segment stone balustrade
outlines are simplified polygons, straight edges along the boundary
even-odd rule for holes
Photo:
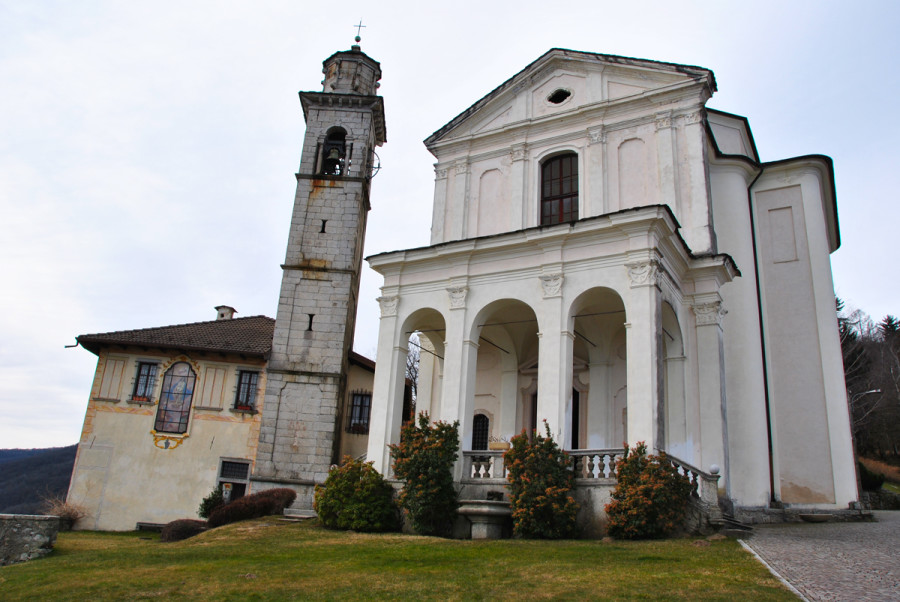
[[[568,452],[571,459],[576,479],[615,479],[615,462],[624,456],[624,449],[587,450],[578,449]]]

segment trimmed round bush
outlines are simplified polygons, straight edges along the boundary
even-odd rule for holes
[[[325,527],[333,529],[351,530],[363,532],[380,532],[397,530],[399,523],[398,509],[393,499],[393,488],[373,466],[373,462],[363,462],[346,456],[340,466],[332,467],[324,484],[315,486],[314,509]]]
[[[626,448],[624,457],[616,461],[617,484],[611,496],[613,500],[604,507],[609,518],[608,531],[610,536],[626,539],[644,539],[665,537],[682,526],[691,489],[689,479],[684,475],[680,474],[664,452],[659,455],[648,455],[646,445],[640,441],[633,449]]]
[[[225,504],[224,497],[222,491],[219,487],[215,487],[202,501],[198,510],[198,514],[201,518],[208,519],[210,514],[215,510]]]
[[[507,468],[508,490],[512,512],[513,532],[517,537],[544,539],[572,538],[577,534],[576,516],[579,506],[571,495],[575,477],[569,467],[569,456],[556,444],[551,435],[548,423],[544,421],[546,437],[536,431],[530,440],[524,431],[511,439],[511,448],[504,453],[504,463]]]
[[[179,519],[166,524],[163,528],[161,534],[161,542],[174,542],[183,540],[199,534],[207,530],[208,528],[206,521],[193,519]]]
[[[208,520],[209,527],[213,528],[235,522],[283,513],[284,509],[292,504],[296,497],[296,493],[293,489],[285,488],[276,488],[245,496],[235,501],[220,507],[211,513]]]
[[[431,424],[427,412],[418,415],[418,427],[413,421],[403,426],[399,445],[390,445],[394,475],[405,483],[398,497],[399,505],[407,511],[411,525],[419,535],[450,536],[458,507],[457,494],[453,482],[453,470],[459,448],[458,421],[451,424],[441,421]]]
[[[860,479],[860,485],[864,491],[876,491],[880,489],[885,481],[885,475],[873,471],[867,468],[862,462],[858,461],[857,463]]]

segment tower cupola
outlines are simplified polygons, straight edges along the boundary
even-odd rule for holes
[[[354,44],[349,51],[341,51],[334,54],[323,62],[323,72],[325,76],[323,83],[323,92],[329,93],[350,94],[369,96],[375,96],[381,76],[380,64],[363,53],[358,44]]]

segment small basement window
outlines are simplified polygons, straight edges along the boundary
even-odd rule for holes
[[[571,91],[564,89],[560,88],[551,93],[547,98],[548,101],[553,104],[560,104],[566,100],[572,95]]]

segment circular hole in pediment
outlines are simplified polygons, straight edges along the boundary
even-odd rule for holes
[[[555,104],[561,104],[566,100],[572,95],[571,91],[564,89],[560,88],[551,93],[547,98],[548,102]]]

